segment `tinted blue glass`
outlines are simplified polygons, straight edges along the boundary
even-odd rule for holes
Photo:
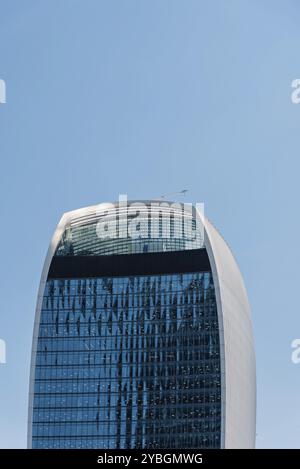
[[[135,218],[137,214],[134,208],[132,213],[128,207],[126,211],[126,219],[124,223],[124,214],[120,213],[118,208],[112,210],[109,217],[106,213],[104,223],[100,214],[94,213],[71,220],[65,229],[56,251],[56,256],[95,256],[152,252],[176,251],[202,248],[204,244],[202,225],[189,211],[183,212],[182,207],[177,208],[174,213],[168,204],[169,209],[165,209],[164,214],[158,209],[149,212],[149,205],[146,213],[140,212],[136,228],[131,231],[130,224]],[[99,224],[107,227],[99,232]]]
[[[221,405],[221,385],[219,339],[217,312],[212,276],[210,272],[118,278],[96,278],[76,280],[48,280],[45,290],[41,315],[36,363],[33,421],[33,448],[220,448]]]

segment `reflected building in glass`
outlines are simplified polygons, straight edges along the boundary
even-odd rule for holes
[[[33,340],[29,399],[28,448],[164,449],[195,448],[254,448],[256,403],[255,362],[249,303],[241,275],[230,249],[219,233],[197,208],[169,202],[138,201],[98,205],[66,213],[62,218],[53,236],[45,262],[38,295]]]

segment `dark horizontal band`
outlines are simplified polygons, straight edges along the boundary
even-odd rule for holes
[[[169,274],[194,272],[211,271],[210,265],[206,249],[199,249],[195,250],[191,250],[156,253],[149,253],[125,255],[97,256],[59,256],[53,257],[48,274],[48,279],[67,278],[113,277],[127,276]]]
[[[1,462],[10,464],[21,460],[24,465],[30,463],[32,467],[38,467],[45,462],[60,465],[64,463],[66,467],[80,464],[90,467],[117,467],[122,468],[126,466],[129,469],[139,467],[143,463],[153,467],[157,464],[159,468],[165,465],[169,468],[170,463],[176,467],[195,467],[207,466],[214,467],[222,465],[226,466],[242,465],[246,458],[252,467],[260,462],[267,466],[270,462],[275,465],[287,465],[294,466],[299,459],[300,455],[300,449],[228,449],[224,450],[216,449],[130,449],[111,449],[107,450],[98,448],[100,449],[67,449],[36,449],[32,450],[24,449],[0,449]]]

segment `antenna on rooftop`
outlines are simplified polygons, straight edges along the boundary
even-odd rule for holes
[[[184,196],[186,195],[188,191],[187,189],[183,189],[183,190],[176,192],[167,193],[160,196],[159,199],[166,199],[167,197],[176,195],[179,196]]]

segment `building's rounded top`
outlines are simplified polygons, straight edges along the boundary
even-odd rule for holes
[[[113,203],[105,203],[65,213],[64,218],[65,227],[55,254],[59,256],[82,255],[101,255],[172,251],[179,250],[194,249],[203,247],[204,240],[203,229],[201,229],[195,209],[192,205],[162,200],[121,200]]]

